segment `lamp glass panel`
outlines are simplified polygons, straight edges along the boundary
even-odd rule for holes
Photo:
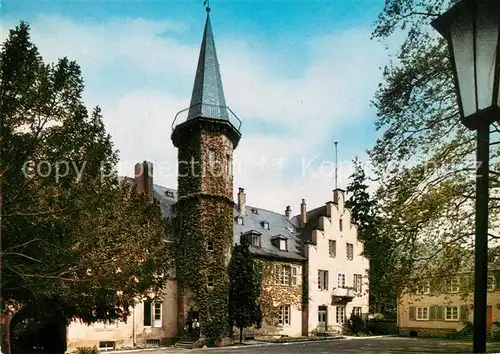
[[[474,49],[473,30],[473,23],[472,14],[464,11],[461,11],[452,22],[450,26],[451,41],[457,74],[459,87],[459,91],[464,117],[467,117],[476,112],[475,95]]]
[[[492,11],[492,7],[489,2],[478,2],[478,10],[476,24],[476,61],[478,108],[480,110],[490,107],[493,103],[493,91],[495,75],[496,61],[499,30],[499,22],[500,18],[497,13]]]

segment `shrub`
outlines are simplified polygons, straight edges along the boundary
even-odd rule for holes
[[[76,354],[101,354],[96,346],[93,347],[78,347],[76,351]]]
[[[364,329],[365,325],[364,321],[363,320],[360,316],[352,314],[345,324],[345,331],[348,333],[358,335]]]

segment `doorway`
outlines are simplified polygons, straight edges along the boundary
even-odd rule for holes
[[[487,306],[487,328],[490,329],[493,323],[492,316],[492,306]]]
[[[327,307],[325,306],[319,306],[318,309],[318,332],[326,332],[328,323],[327,316]]]

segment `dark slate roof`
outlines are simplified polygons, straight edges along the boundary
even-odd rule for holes
[[[306,258],[302,255],[300,238],[296,228],[291,221],[286,216],[267,210],[249,206],[246,207],[246,213],[242,225],[236,223],[236,217],[238,214],[237,205],[234,206],[234,242],[239,243],[241,234],[246,232],[255,231],[261,234],[261,248],[250,246],[251,252],[257,256],[300,261]],[[178,198],[177,190],[160,186],[155,184],[153,187],[154,197],[159,201],[163,216],[168,218],[174,215],[174,206]],[[284,236],[287,240],[289,251],[281,251],[270,242],[273,238],[280,235]],[[265,229],[261,222],[266,221],[269,223],[269,230]],[[258,214],[253,214],[252,209],[258,209]]]
[[[218,119],[229,120],[227,107],[224,95],[220,71],[210,19],[208,11],[205,26],[194,84],[188,116],[188,119],[199,117],[213,118]]]
[[[250,206],[246,206],[245,214],[243,217],[243,226],[235,222],[234,229],[234,243],[240,243],[240,234],[254,230],[261,233],[261,248],[251,246],[251,252],[262,257],[268,257],[301,261],[305,259],[302,253],[301,241],[296,229],[292,222],[284,215],[276,213],[271,211]],[[281,251],[270,242],[273,238],[280,235],[284,236],[287,240],[289,251]],[[234,206],[234,215],[235,219],[239,215],[237,205]],[[269,230],[265,229],[261,222],[266,221],[269,223]],[[251,209],[256,209],[258,213],[256,215]]]
[[[296,227],[298,232],[300,232],[302,241],[305,242],[312,242],[312,231],[319,228],[319,218],[322,216],[326,216],[326,204],[319,207],[311,210],[307,212],[307,220],[306,224],[304,228],[300,228],[299,221],[301,216],[299,215],[293,217],[293,222]]]

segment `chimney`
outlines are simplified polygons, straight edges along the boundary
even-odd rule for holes
[[[245,215],[246,199],[246,195],[243,188],[239,187],[238,198],[238,209],[240,217]]]
[[[344,191],[338,188],[333,190],[333,200],[337,205],[340,215],[343,215],[344,211]]]
[[[287,206],[285,212],[285,216],[289,219],[290,219],[291,213],[291,207],[289,206]]]
[[[137,187],[138,193],[144,193],[151,202],[153,199],[153,166],[151,162],[144,161],[143,163],[136,163],[135,168],[135,180]]]
[[[300,220],[300,227],[304,228],[307,222],[307,212],[305,199],[302,199],[301,207]]]

